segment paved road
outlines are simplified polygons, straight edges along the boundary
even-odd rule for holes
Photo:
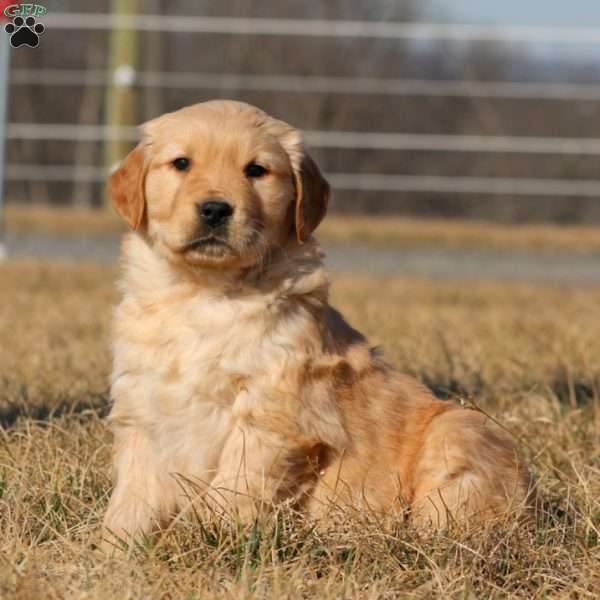
[[[383,275],[423,276],[438,279],[461,280],[486,279],[522,281],[568,285],[583,284],[587,285],[600,284],[600,256],[587,256],[563,254],[555,256],[521,252],[505,252],[427,248],[380,248],[352,245],[325,246],[328,265],[334,271],[339,271]],[[55,259],[78,260],[84,259],[111,262],[117,258],[119,246],[118,237],[77,238],[42,235],[21,235],[11,234],[5,239],[9,257],[37,257],[51,260]]]

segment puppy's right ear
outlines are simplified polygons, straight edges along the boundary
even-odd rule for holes
[[[108,182],[108,189],[116,210],[133,231],[140,229],[144,222],[146,212],[144,186],[146,171],[146,158],[142,144],[138,144],[136,148],[127,155],[117,170],[110,175]]]

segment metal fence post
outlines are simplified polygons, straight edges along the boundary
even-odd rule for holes
[[[0,39],[0,260],[5,259],[7,252],[5,241],[4,222],[4,207],[5,183],[4,179],[5,167],[5,160],[7,108],[9,88],[9,73],[10,55],[11,47],[7,39]]]

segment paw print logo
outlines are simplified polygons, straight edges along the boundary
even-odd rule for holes
[[[24,20],[20,15],[13,19],[11,23],[6,24],[4,29],[10,36],[10,45],[16,48],[25,45],[34,48],[38,46],[39,42],[39,36],[43,34],[45,30],[45,26],[41,23],[36,23],[35,17],[29,16]]]

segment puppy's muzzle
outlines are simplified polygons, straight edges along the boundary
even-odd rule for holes
[[[226,225],[234,211],[233,207],[223,199],[218,197],[206,199],[197,205],[198,214],[203,225],[211,230]]]

